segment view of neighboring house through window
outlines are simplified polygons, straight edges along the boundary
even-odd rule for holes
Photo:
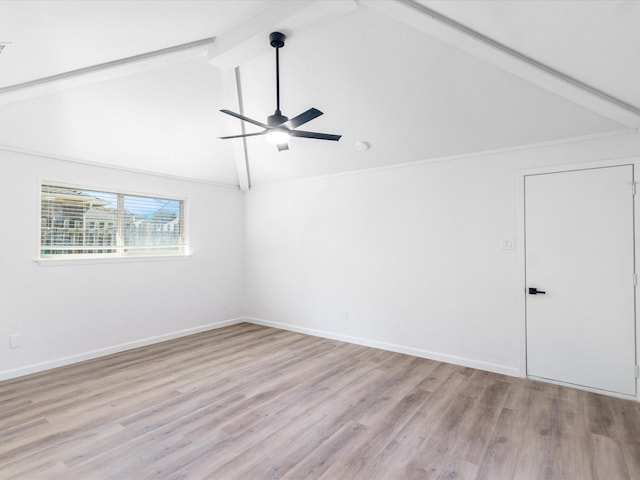
[[[67,256],[110,256],[185,254],[184,217],[184,200],[149,197],[51,185],[41,185],[41,227],[40,258]]]

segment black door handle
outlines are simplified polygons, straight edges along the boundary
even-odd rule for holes
[[[528,288],[528,292],[530,295],[545,294],[547,293],[534,287],[530,287]]]

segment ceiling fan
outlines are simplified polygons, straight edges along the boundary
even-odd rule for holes
[[[324,140],[339,141],[342,135],[329,134],[297,130],[296,128],[324,114],[316,108],[311,108],[295,117],[290,119],[281,113],[280,106],[279,67],[279,49],[284,46],[286,37],[283,33],[278,32],[274,32],[269,35],[270,45],[276,49],[276,109],[273,115],[268,116],[266,124],[229,110],[223,109],[220,111],[246,122],[262,127],[264,130],[260,132],[220,137],[220,139],[228,139],[266,135],[267,140],[271,143],[276,144],[278,151],[289,150],[288,142],[290,137],[297,137]]]

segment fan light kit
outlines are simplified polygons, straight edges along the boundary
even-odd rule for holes
[[[269,130],[266,134],[266,140],[270,143],[278,145],[282,144],[286,144],[290,139],[290,135],[289,131],[285,128],[276,127]]]
[[[280,106],[279,67],[279,49],[284,46],[286,37],[283,33],[278,32],[274,32],[269,35],[270,45],[276,49],[276,108],[273,115],[268,116],[266,124],[229,110],[223,109],[219,111],[241,120],[263,128],[261,132],[219,137],[223,139],[239,138],[265,135],[267,140],[277,146],[278,151],[289,150],[288,142],[291,137],[297,137],[324,140],[339,141],[342,135],[329,134],[296,130],[296,128],[324,114],[323,112],[313,107],[291,119],[281,114]]]

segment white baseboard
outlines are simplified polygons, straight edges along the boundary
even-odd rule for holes
[[[295,325],[271,321],[253,317],[245,317],[245,322],[316,336],[364,346],[371,347],[438,361],[516,377],[520,377],[521,375],[519,368],[490,363],[467,358],[411,347],[393,344],[370,339],[345,335],[323,330],[319,330]]]
[[[271,321],[253,317],[238,317],[232,319],[168,333],[78,354],[4,371],[0,371],[0,381],[18,377],[84,361],[120,352],[206,331],[245,322],[326,338],[410,355],[511,376],[521,376],[518,368],[495,364],[462,357],[455,356],[427,350],[341,334],[284,323]]]
[[[9,370],[0,371],[0,381],[18,377],[96,358],[108,355],[173,339],[244,322],[244,318],[238,317],[220,322],[213,323],[160,335],[141,339],[69,356],[63,357],[48,361],[29,365]]]

